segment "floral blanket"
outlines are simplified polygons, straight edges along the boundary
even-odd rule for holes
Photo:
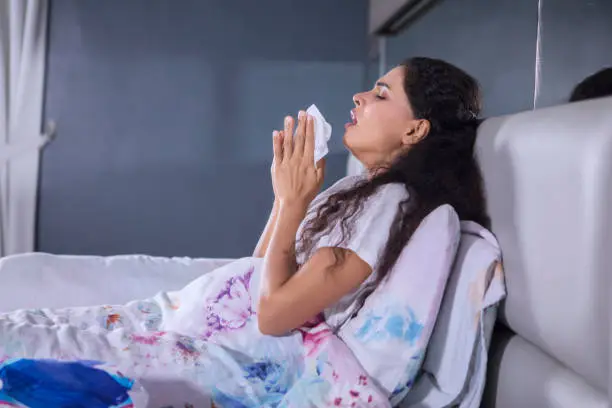
[[[245,258],[233,262],[195,280],[179,291],[158,293],[155,297],[125,304],[51,310],[47,309],[23,310],[0,314],[0,406],[38,406],[52,408],[56,402],[71,396],[77,387],[82,398],[96,392],[87,377],[102,375],[96,371],[98,364],[112,365],[114,378],[118,384],[131,385],[114,396],[115,402],[105,402],[101,396],[94,405],[70,405],[92,407],[139,406],[135,399],[126,399],[135,389],[132,381],[138,381],[140,394],[148,394],[146,406],[155,408],[222,407],[390,407],[387,394],[379,388],[363,369],[353,354],[322,319],[316,319],[288,336],[274,337],[262,335],[257,328],[256,309],[262,262],[255,258]],[[78,370],[83,373],[75,376],[71,370]],[[71,380],[57,382],[58,377]],[[59,370],[52,376],[49,370]]]

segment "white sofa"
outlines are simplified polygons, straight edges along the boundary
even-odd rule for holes
[[[480,128],[477,149],[484,176],[493,228],[503,250],[508,294],[490,351],[489,378],[482,408],[611,408],[612,380],[610,376],[612,267],[612,98],[572,104],[487,120]]]
[[[612,98],[568,105],[487,120],[480,128],[477,149],[484,174],[493,228],[503,248],[508,295],[493,340],[489,365],[489,379],[481,408],[611,408],[612,382],[610,375],[610,308],[612,255]],[[53,256],[44,254],[35,254],[0,259],[0,312],[18,308],[75,306],[105,303],[122,303],[137,298],[145,298],[159,291],[180,288],[195,277],[228,261],[222,260],[148,257],[144,256],[94,257]]]

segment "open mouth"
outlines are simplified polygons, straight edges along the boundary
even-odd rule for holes
[[[354,110],[351,110],[350,113],[350,118],[351,120],[345,126],[345,128],[356,125],[357,123],[357,118]]]

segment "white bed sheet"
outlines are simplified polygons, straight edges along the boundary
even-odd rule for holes
[[[196,278],[231,261],[230,259],[179,258],[154,257],[145,255],[93,256],[79,256],[57,255],[42,253],[30,253],[0,258],[0,312],[32,308],[55,308],[107,304],[123,304],[134,299],[144,299],[152,296],[160,291],[178,290]]]

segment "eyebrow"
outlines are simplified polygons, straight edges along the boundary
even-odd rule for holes
[[[390,90],[391,88],[387,83],[379,81],[380,82],[376,82],[376,86],[378,87],[382,87],[386,88]]]

